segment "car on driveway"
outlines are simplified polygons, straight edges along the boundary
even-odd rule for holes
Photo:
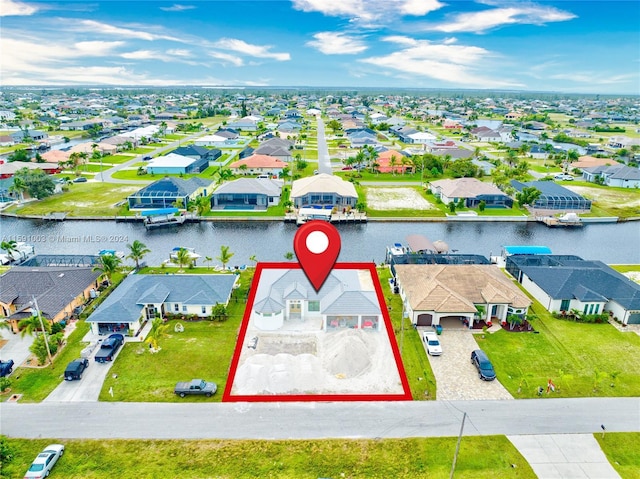
[[[477,349],[471,352],[471,363],[477,368],[480,379],[487,381],[491,381],[496,378],[496,374],[492,364],[488,357],[484,351],[480,349]]]
[[[74,183],[88,182],[87,178],[83,177],[78,177],[73,180]]]
[[[69,381],[76,380],[80,380],[85,369],[89,366],[89,362],[87,358],[79,358],[69,363],[65,371],[64,376],[65,380]]]
[[[24,479],[38,479],[46,477],[49,475],[53,467],[64,453],[65,446],[61,444],[51,444],[44,448],[42,452],[37,456],[24,476]]]
[[[425,343],[428,354],[432,356],[438,356],[442,354],[442,348],[439,340],[435,331],[425,331],[423,334],[423,340]]]

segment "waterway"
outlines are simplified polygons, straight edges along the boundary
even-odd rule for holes
[[[293,251],[293,238],[297,230],[295,225],[277,221],[219,221],[185,225],[162,230],[147,231],[141,223],[116,223],[112,221],[82,221],[66,220],[61,222],[19,219],[3,217],[0,221],[0,237],[4,240],[24,241],[35,245],[36,253],[47,254],[94,254],[103,248],[127,252],[126,244],[138,239],[152,251],[144,259],[149,265],[156,265],[168,258],[171,249],[178,246],[194,248],[199,255],[213,257],[212,264],[217,264],[215,257],[219,255],[221,245],[227,245],[233,253],[232,265],[252,264],[249,258],[254,255],[260,261],[286,261],[285,254]],[[547,245],[554,254],[575,254],[585,259],[602,261],[608,264],[640,264],[640,222],[609,224],[590,224],[580,228],[553,229],[538,223],[497,223],[481,222],[465,223],[443,222],[387,222],[371,221],[365,224],[337,225],[342,241],[339,262],[383,262],[387,245],[404,241],[409,234],[421,234],[433,241],[442,240],[459,253],[478,254],[487,256],[499,254],[503,245]]]

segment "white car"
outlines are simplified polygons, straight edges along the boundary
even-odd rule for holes
[[[438,356],[442,354],[442,348],[437,336],[437,333],[433,331],[425,331],[423,334],[423,339],[426,345],[427,353],[433,356]]]
[[[573,176],[572,176],[568,174],[559,174],[555,176],[554,179],[564,181],[571,181],[574,179]]]
[[[40,479],[49,476],[51,470],[58,460],[64,453],[65,446],[61,444],[51,444],[44,448],[44,450],[37,456],[24,476],[24,479]]]

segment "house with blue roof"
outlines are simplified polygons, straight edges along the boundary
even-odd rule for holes
[[[512,255],[506,258],[506,270],[536,299],[549,311],[558,313],[576,310],[582,314],[601,314],[607,312],[623,324],[640,324],[640,285],[600,261],[589,261],[573,255]]]
[[[209,196],[215,187],[215,181],[198,177],[194,177],[189,179],[184,179],[173,177],[166,177],[148,185],[127,197],[129,209],[157,209],[174,207],[176,203],[180,203],[184,207],[191,201],[195,200],[199,196]]]
[[[231,274],[196,275],[137,275],[129,275],[86,320],[90,325],[93,334],[103,335],[115,332],[138,335],[146,322],[156,317],[163,317],[168,314],[196,316],[202,318],[210,317],[215,306],[221,304],[226,306],[231,298],[231,294],[237,280],[237,275]]]
[[[301,269],[282,270],[274,269],[266,269],[262,272],[252,311],[252,320],[256,328],[263,331],[274,331],[282,329],[315,329],[319,330],[360,329],[380,331],[383,320],[379,302],[373,287],[361,284],[357,270],[332,270],[319,291],[315,290]]]

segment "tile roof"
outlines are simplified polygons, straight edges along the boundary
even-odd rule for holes
[[[338,177],[330,174],[321,173],[310,177],[302,178],[294,181],[291,190],[291,198],[298,198],[310,193],[336,193],[343,197],[350,197],[357,198],[357,193],[353,184]]]

